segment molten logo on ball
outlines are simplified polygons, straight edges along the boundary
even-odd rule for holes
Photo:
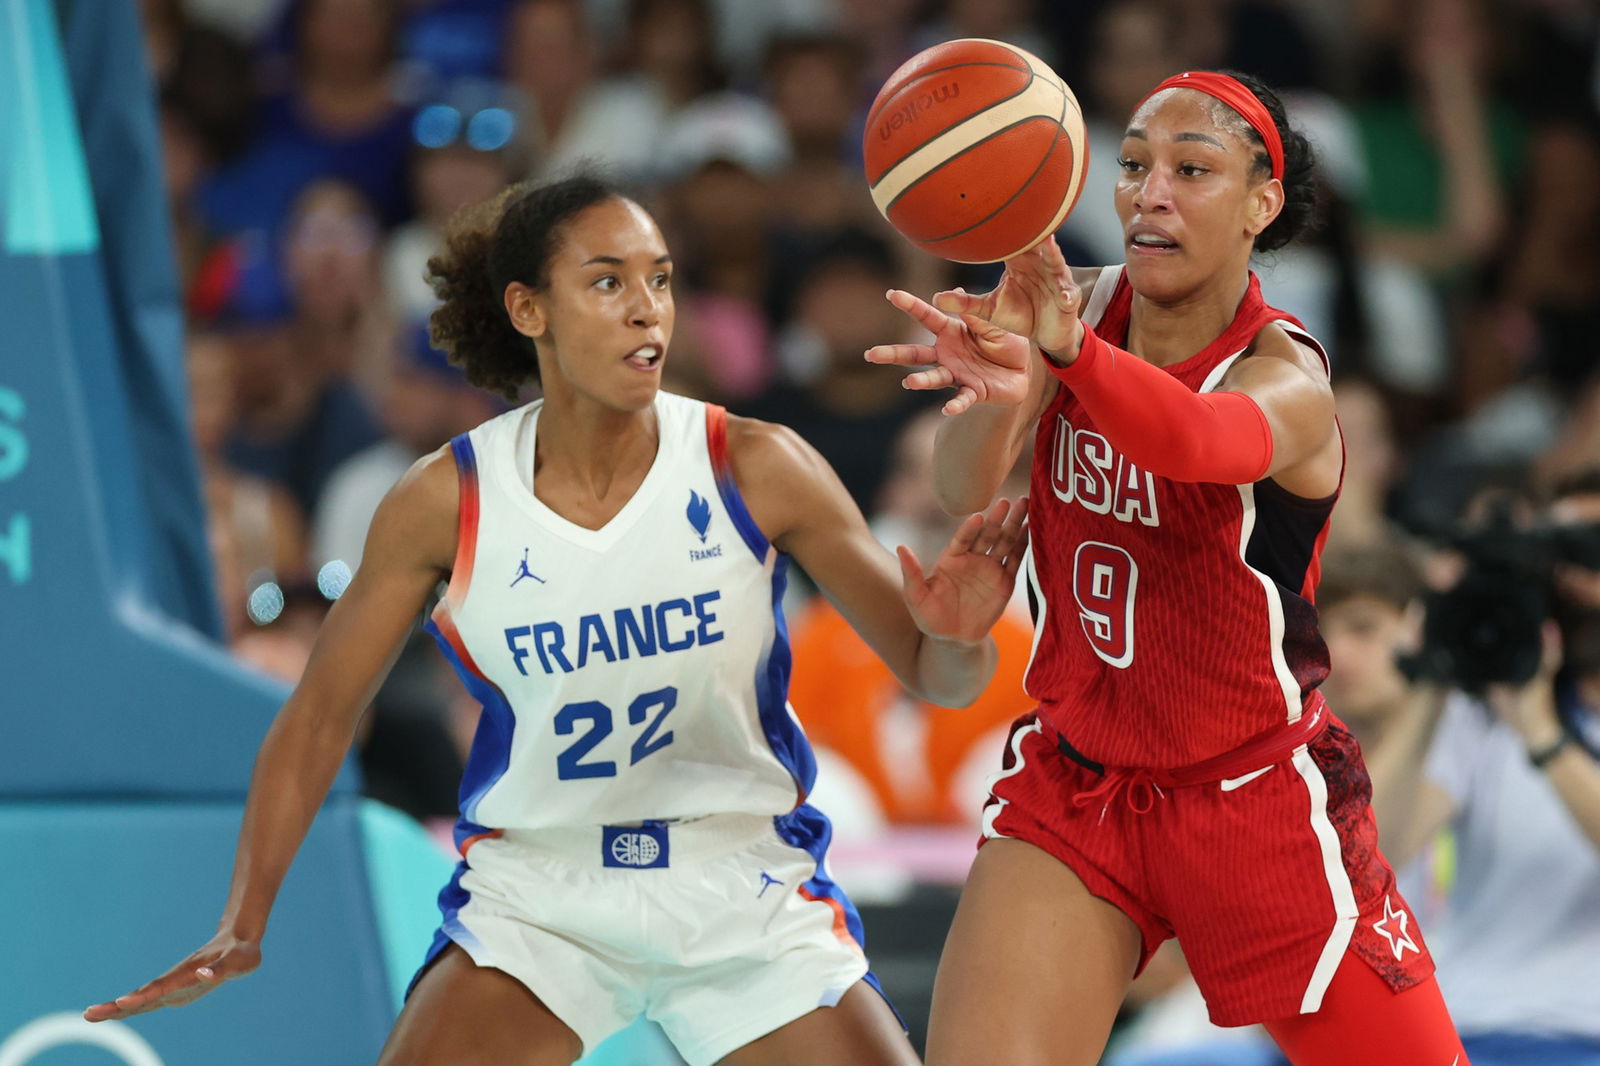
[[[919,97],[897,110],[880,123],[879,128],[880,139],[887,140],[893,132],[900,130],[903,126],[915,122],[919,114],[930,109],[936,104],[956,99],[959,95],[960,89],[959,84],[951,83],[939,87]]]

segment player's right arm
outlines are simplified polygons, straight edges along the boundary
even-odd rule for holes
[[[934,335],[932,344],[879,345],[865,353],[870,362],[925,368],[906,375],[907,389],[957,388],[957,393],[943,408],[949,417],[938,433],[934,467],[935,492],[942,506],[953,515],[981,511],[992,503],[1023,450],[1036,423],[1056,394],[1060,384],[1045,368],[1027,339],[1066,342],[1055,335],[1075,323],[1081,291],[1093,287],[1101,269],[1072,269],[1069,284],[1049,293],[1034,291],[1051,274],[1024,266],[1047,256],[1059,261],[1059,250],[1052,240],[1009,261],[999,286],[988,294],[973,294],[958,290],[935,294],[932,305],[898,289],[888,293],[889,301]]]
[[[359,720],[393,663],[425,602],[452,567],[456,545],[457,473],[449,448],[419,460],[388,494],[372,520],[360,569],[324,621],[303,677],[270,726],[255,763],[239,837],[230,892],[216,935],[165,973],[121,997],[89,1007],[83,1015],[90,1021],[114,1019],[191,1002],[223,981],[252,972],[260,963],[260,944],[276,894],[349,749]]]

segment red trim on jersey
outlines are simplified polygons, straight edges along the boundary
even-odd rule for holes
[[[499,688],[486,675],[478,666],[466,646],[453,620],[448,601],[442,598],[436,605],[430,617],[440,634],[456,654],[464,668],[498,692]]]
[[[826,903],[832,910],[834,915],[832,928],[835,936],[842,941],[850,945],[859,947],[848,929],[847,917],[842,903],[837,899],[812,893],[802,884],[797,889],[798,894],[808,901]]]
[[[1077,359],[1063,368],[1046,354],[1046,367],[1072,392],[1112,444],[1145,470],[1176,481],[1251,484],[1267,475],[1273,455],[1273,436],[1265,415],[1254,399],[1238,392],[1202,393],[1193,391],[1169,373],[1100,338],[1086,323]]]
[[[486,839],[500,839],[505,832],[501,829],[495,829],[486,832],[474,834],[465,838],[462,842],[459,849],[461,855],[464,860],[470,848],[479,841]]]

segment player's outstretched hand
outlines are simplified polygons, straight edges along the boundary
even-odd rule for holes
[[[113,1000],[91,1006],[84,1011],[83,1018],[92,1022],[125,1018],[165,1007],[186,1005],[228,980],[248,974],[259,966],[261,959],[259,944],[220,932],[213,939],[163,974],[136,989]]]
[[[950,316],[910,293],[890,289],[887,299],[934,335],[933,343],[879,345],[865,351],[867,361],[881,364],[923,368],[908,374],[903,383],[906,388],[917,390],[957,389],[956,395],[944,404],[944,414],[957,415],[977,403],[1013,405],[1023,402],[1028,392],[1027,366],[1033,353],[1027,339],[973,315]]]
[[[997,500],[985,513],[972,514],[960,525],[930,572],[925,573],[916,555],[906,546],[896,548],[901,565],[905,600],[919,629],[931,636],[973,644],[984,639],[1009,603],[1020,562],[1028,542],[1027,497],[1021,497],[1014,506],[1006,499]]]
[[[1080,337],[1078,319],[1082,295],[1053,236],[1029,250],[1005,261],[1005,271],[997,288],[987,294],[972,294],[960,289],[936,293],[932,305],[950,315],[969,315],[1029,339],[1049,351],[1075,354]]]

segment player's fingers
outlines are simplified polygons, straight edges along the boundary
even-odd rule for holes
[[[994,502],[982,516],[983,520],[972,548],[973,554],[991,554],[995,550],[1000,538],[1005,518],[1010,508],[1010,502],[1003,498]]]
[[[937,361],[933,348],[927,345],[909,344],[889,344],[875,346],[866,350],[864,354],[866,361],[879,364],[912,366],[933,364]]]
[[[891,289],[885,294],[891,304],[907,314],[931,332],[938,333],[948,326],[949,319],[944,313],[920,298],[903,290]]]
[[[907,595],[915,601],[920,599],[926,582],[924,570],[915,554],[906,546],[900,545],[895,549],[901,568],[903,585]]]
[[[972,551],[984,523],[983,513],[975,513],[967,517],[957,528],[948,544],[945,554],[950,555],[966,554]]]
[[[1002,564],[1004,570],[1008,577],[1014,578],[1019,569],[1030,539],[1031,527],[1025,523],[1021,528],[1009,547]]]
[[[958,415],[971,408],[977,400],[977,393],[970,386],[961,386],[956,394],[946,402],[942,409],[943,413],[947,415]]]
[[[1002,536],[1014,538],[1020,532],[1027,517],[1030,502],[1028,496],[1024,495],[1019,497],[1006,517]]]
[[[972,294],[959,287],[953,290],[942,291],[935,294],[932,299],[933,306],[938,310],[948,315],[955,315],[965,312],[983,314],[991,299],[992,294]]]
[[[1024,532],[1027,510],[1027,500],[1024,496],[1014,506],[1001,527],[992,554],[1002,558],[1008,558],[1016,554],[1018,542]]]
[[[988,320],[971,313],[964,312],[958,316],[982,346],[989,347],[999,344],[1005,339],[1007,331]]]
[[[956,380],[952,371],[943,365],[908,374],[903,380],[904,387],[914,390],[925,390],[947,388],[955,384]]]

